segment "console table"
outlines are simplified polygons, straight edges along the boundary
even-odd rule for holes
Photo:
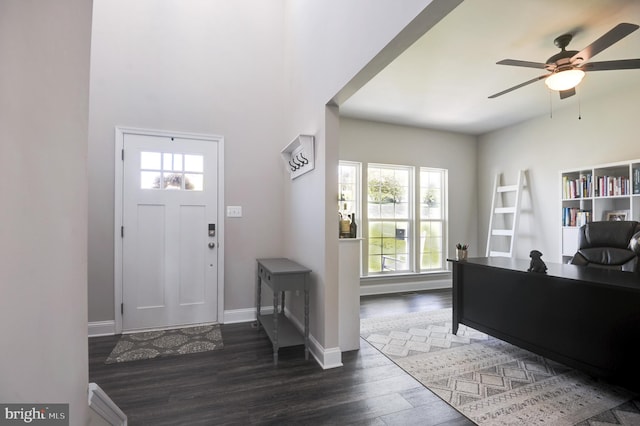
[[[310,281],[309,277],[311,270],[295,262],[285,258],[269,258],[267,259],[257,259],[256,298],[256,307],[257,329],[262,324],[273,345],[273,360],[276,365],[278,361],[278,348],[283,347],[294,346],[304,344],[306,360],[309,356],[309,287]],[[294,291],[301,289],[304,293],[304,333],[303,336],[284,314],[285,302],[285,291]],[[262,282],[270,287],[273,292],[273,315],[261,315],[261,292]],[[282,303],[279,310],[279,296],[281,296]]]
[[[640,365],[636,348],[640,339],[640,275],[634,273],[583,267],[572,265],[547,263],[547,274],[527,272],[529,261],[504,258],[473,258],[466,261],[451,260],[453,267],[453,334],[457,332],[460,323],[548,358],[626,386],[634,390],[640,389]]]

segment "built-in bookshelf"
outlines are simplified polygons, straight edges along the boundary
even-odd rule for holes
[[[618,220],[640,220],[640,159],[561,171],[561,185],[562,209],[561,213],[562,233],[562,242],[561,253],[563,261],[567,261],[576,253],[578,246],[578,233],[579,227],[588,222],[595,221]]]

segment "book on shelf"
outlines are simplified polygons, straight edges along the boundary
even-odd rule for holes
[[[640,168],[636,168],[634,169],[633,170],[633,194],[640,194]]]
[[[562,182],[563,194],[563,199],[586,198],[591,197],[592,191],[592,174],[580,174],[577,178],[571,179],[567,176],[562,176],[563,184]]]
[[[571,227],[579,227],[587,223],[591,222],[592,215],[591,210],[583,210],[578,208],[570,207],[564,207],[563,210],[562,222],[562,226]]]
[[[631,190],[630,179],[624,176],[608,176],[597,176],[595,180],[595,196],[598,197],[623,196],[631,194]]]

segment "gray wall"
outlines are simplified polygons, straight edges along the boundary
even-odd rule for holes
[[[155,0],[100,0],[95,3],[92,45],[89,168],[89,321],[114,320],[114,127],[119,126],[222,135],[225,139],[225,204],[243,206],[243,218],[225,219],[225,310],[249,308],[254,305],[254,274],[256,258],[282,255],[283,239],[283,166],[279,152],[288,142],[283,132],[283,91],[285,82],[283,64],[283,3],[279,1],[188,1],[167,1],[159,3]]]
[[[582,103],[580,112],[583,119],[578,119],[578,97],[574,98],[559,108],[557,102],[551,118],[547,115],[477,137],[342,118],[341,127],[340,160],[346,160],[419,165],[423,158],[429,158],[433,167],[449,168],[450,208],[450,243],[469,239],[472,248],[471,255],[484,255],[494,178],[497,172],[502,172],[506,183],[514,183],[519,170],[527,170],[528,183],[523,193],[521,222],[519,229],[516,257],[526,259],[531,249],[540,249],[548,261],[559,261],[561,228],[560,199],[560,170],[640,158],[640,149],[635,130],[637,104],[640,99],[640,87],[631,87],[623,92],[617,92],[605,97]]]
[[[478,137],[478,161],[480,245],[485,246],[494,175],[498,172],[503,172],[508,180],[514,181],[518,170],[527,169],[529,178],[528,187],[523,193],[523,205],[516,257],[527,260],[530,249],[537,249],[544,253],[543,259],[556,262],[560,261],[561,213],[560,170],[585,167],[599,164],[640,158],[640,145],[637,134],[638,108],[640,101],[640,86],[636,85],[622,92],[613,93],[606,97],[587,102],[582,101],[581,110],[582,120],[578,119],[578,97],[568,98],[565,108],[554,111],[552,119],[547,115]],[[577,90],[588,90],[588,87],[579,86]],[[609,77],[616,78],[612,70]]]
[[[340,160],[345,160],[372,163],[411,165],[417,167],[431,167],[447,169],[449,188],[448,194],[449,230],[449,243],[447,255],[451,257],[455,255],[455,242],[469,242],[471,256],[483,252],[478,249],[477,232],[476,138],[468,135],[358,120],[342,117],[340,123]]]
[[[87,390],[88,380],[87,336],[87,145],[91,14],[92,2],[84,0],[63,0],[48,2],[15,0],[0,2],[0,125],[3,134],[0,143],[0,168],[4,176],[0,181],[0,334],[2,341],[0,356],[0,401],[22,403],[70,403],[70,425],[86,425],[88,420]]]
[[[390,58],[382,58],[379,54],[397,35],[414,40],[420,33],[406,31],[405,27],[427,7],[434,3],[446,4],[428,12],[431,17],[444,14],[450,1],[404,0],[401,7],[394,1],[355,0],[347,2],[340,0],[329,0],[311,2],[287,1],[287,48],[285,52],[286,68],[290,74],[286,112],[285,130],[291,139],[301,133],[315,134],[316,138],[316,170],[293,181],[285,181],[285,220],[286,224],[285,254],[313,269],[311,332],[334,360],[326,360],[325,365],[339,362],[338,333],[338,240],[335,233],[335,201],[337,197],[337,177],[339,134],[339,119],[336,109],[325,107],[359,72],[373,62],[379,64]],[[430,21],[422,16],[423,33]]]
[[[244,218],[225,220],[225,311],[253,308],[255,257],[289,256],[314,270],[311,333],[322,347],[337,347],[337,300],[337,238],[325,228],[337,189],[337,115],[324,105],[428,4],[430,0],[406,0],[401,9],[391,0],[381,2],[332,0],[323,2],[191,0],[185,8],[185,1],[127,0],[98,0],[95,5],[92,55],[89,166],[89,321],[101,321],[114,319],[113,232],[114,126],[219,134],[225,137],[225,205],[243,205]],[[288,180],[279,152],[300,133],[316,135],[316,170],[294,181]]]

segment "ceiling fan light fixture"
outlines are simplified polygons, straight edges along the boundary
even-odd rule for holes
[[[578,69],[569,69],[567,70],[560,70],[555,72],[545,79],[545,83],[549,89],[556,91],[563,91],[571,89],[577,86],[582,80],[586,72]]]

